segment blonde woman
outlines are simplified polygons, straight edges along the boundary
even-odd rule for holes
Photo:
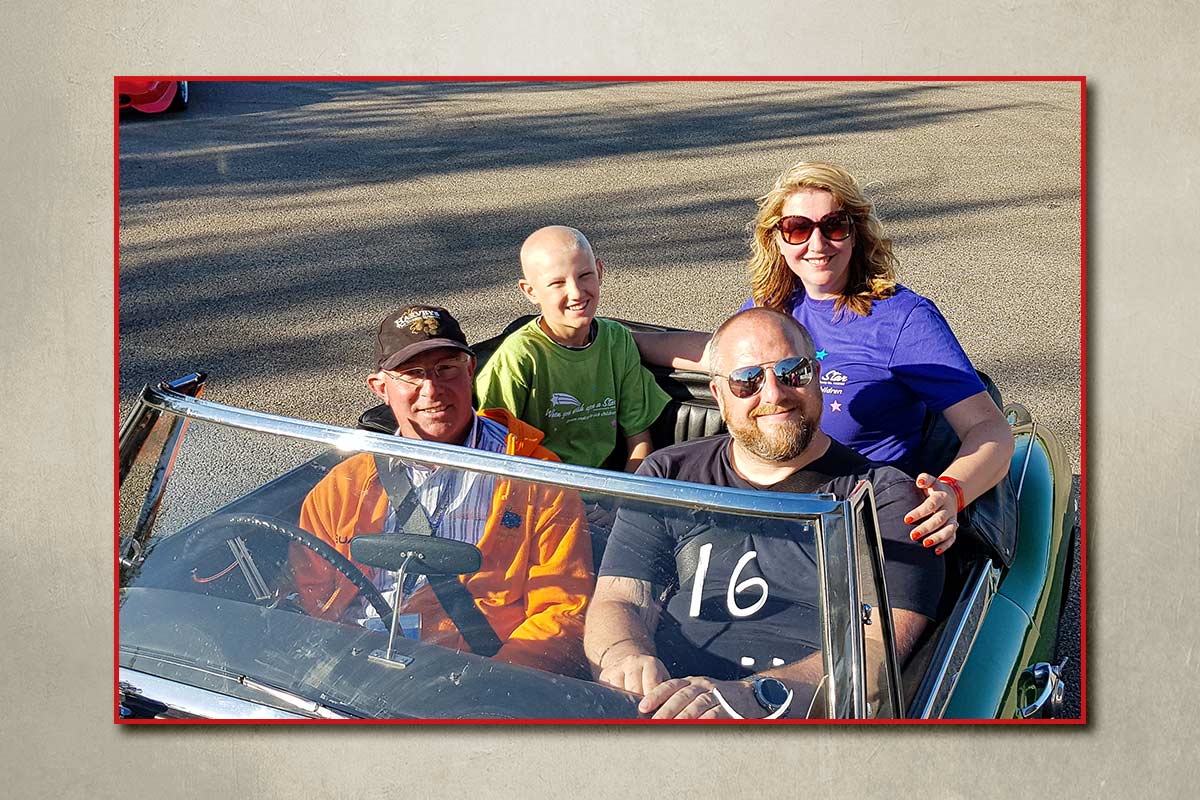
[[[913,475],[927,499],[906,515],[912,538],[940,553],[953,544],[958,530],[957,512],[998,483],[1008,469],[1014,445],[1008,424],[986,390],[948,324],[932,302],[896,282],[892,243],[884,234],[871,204],[849,172],[830,163],[800,162],[784,172],[758,204],[751,240],[751,300],[745,304],[769,307],[791,314],[811,333],[816,346],[823,400],[822,431],[874,461],[893,465]],[[682,369],[708,369],[705,333],[634,334],[645,360]],[[918,451],[927,412],[941,413],[962,442],[955,459],[936,475],[926,472]]]

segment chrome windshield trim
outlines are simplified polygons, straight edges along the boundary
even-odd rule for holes
[[[935,659],[938,664],[936,672],[929,670],[914,700],[910,717],[919,719],[940,718],[944,712],[959,676],[959,672],[948,676],[950,663],[957,661],[961,667],[972,647],[997,586],[996,574],[990,558],[975,568],[978,574],[960,599],[951,615],[950,622],[937,646]]]
[[[826,613],[822,614],[823,672],[830,678],[826,683],[826,714],[836,719],[861,718],[865,713],[865,695],[862,684],[862,645],[856,604],[857,592],[853,564],[852,536],[846,502],[839,502],[837,512],[822,516],[817,530],[819,589],[819,600]]]
[[[290,712],[151,675],[120,666],[118,679],[122,693],[141,696],[165,706],[170,710],[181,715],[209,719],[289,719],[310,720],[313,716]]]
[[[679,481],[672,481],[522,457],[484,452],[459,446],[410,439],[363,430],[287,418],[190,397],[162,388],[147,388],[142,402],[151,408],[193,419],[323,444],[349,452],[368,452],[574,489],[584,488],[622,498],[653,501],[683,508],[733,512],[749,516],[795,518],[811,518],[842,511],[842,503],[806,495],[725,488]]]
[[[850,503],[846,501],[843,505],[844,521],[844,542],[846,562],[846,582],[849,605],[848,612],[848,654],[850,669],[850,698],[853,710],[853,718],[862,719],[870,716],[867,703],[865,673],[865,637],[861,624],[861,606],[858,570],[857,543],[854,536],[856,521],[851,516]]]
[[[869,552],[863,554],[856,553],[854,573],[858,572],[859,559],[868,558],[875,584],[878,622],[881,630],[888,675],[887,685],[888,701],[893,714],[898,718],[903,718],[901,671],[895,644],[895,631],[886,579],[882,540],[873,486],[870,482],[864,480],[858,484],[847,499],[848,526],[857,527],[860,511],[869,529],[862,532]],[[871,667],[866,662],[867,656],[865,648],[866,632],[860,625],[859,629],[863,643],[863,673]],[[855,599],[860,609],[862,605],[862,587],[857,587],[857,594]],[[879,717],[876,709],[867,715],[871,717]],[[864,696],[867,688],[864,681]]]

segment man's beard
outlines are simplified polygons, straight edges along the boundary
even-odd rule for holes
[[[730,433],[737,443],[753,454],[765,460],[780,462],[795,458],[808,448],[814,435],[814,428],[807,417],[801,413],[799,419],[772,424],[766,432],[755,423],[754,417],[781,412],[785,409],[771,405],[760,405],[751,412],[749,420],[744,424],[733,425],[727,418],[725,421]]]

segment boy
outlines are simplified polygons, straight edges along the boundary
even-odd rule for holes
[[[617,322],[595,318],[603,266],[581,231],[563,226],[547,226],[536,231],[525,240],[520,253],[523,277],[519,282],[521,293],[541,310],[540,316],[508,336],[477,376],[476,389],[479,408],[502,407],[546,433],[543,444],[567,463],[600,467],[611,457],[618,444],[618,430],[624,436],[627,452],[624,469],[632,473],[653,447],[648,429],[670,400],[642,364],[630,332]]]

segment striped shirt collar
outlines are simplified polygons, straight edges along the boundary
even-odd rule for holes
[[[472,424],[462,446],[489,452],[507,453],[507,442],[508,428],[501,423],[491,419],[484,417],[473,411],[472,418]],[[402,436],[398,426],[393,435]]]

